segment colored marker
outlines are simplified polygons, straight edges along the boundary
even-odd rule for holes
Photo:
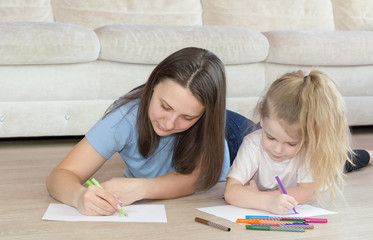
[[[306,224],[286,224],[282,225],[279,226],[283,226],[288,227],[298,228],[298,227],[306,229],[314,229],[314,225]]]
[[[86,183],[88,185],[93,185],[93,183],[89,180],[87,180]]]
[[[103,189],[103,188],[95,178],[92,178],[91,180],[93,183],[95,185]]]
[[[305,223],[305,220],[300,218],[296,219],[290,218],[284,218],[272,217],[274,218],[270,217],[250,217],[245,219],[249,219],[263,220],[278,221],[287,221],[295,223]]]
[[[237,218],[236,223],[240,223],[257,224],[284,224],[288,223],[291,224],[294,222],[288,221],[284,221],[268,220],[251,219],[238,219]]]
[[[314,226],[313,225],[305,224],[307,225],[303,224],[253,224],[251,225],[262,226],[266,226],[281,227],[296,228],[313,229],[314,229]]]
[[[303,219],[280,219],[280,221],[289,221],[295,223],[305,223],[305,220]]]
[[[278,221],[283,221],[295,223],[305,223],[305,220],[303,219],[285,219],[279,218],[281,219],[269,218],[257,218],[255,219],[263,220]],[[255,218],[251,218],[249,219],[253,219]]]
[[[211,226],[225,231],[229,231],[232,229],[230,228],[216,223],[210,222],[212,221],[207,220],[197,217],[195,217],[195,221],[197,222]]]
[[[246,225],[246,229],[251,230],[256,230],[273,231],[281,231],[298,232],[305,232],[305,229],[303,228],[298,228],[280,227],[267,226],[257,225]]]
[[[88,185],[95,185],[103,189],[103,188],[95,178],[92,178],[91,181],[87,180],[86,183]],[[118,211],[120,212],[125,216],[127,216],[123,209],[119,208]]]
[[[281,189],[284,194],[287,194],[286,190],[281,181],[279,177],[277,176],[275,177]],[[299,214],[298,213],[295,209],[295,206],[293,209],[293,210],[295,214]]]
[[[268,216],[250,215],[246,215],[245,218],[248,219],[252,219],[267,220],[286,221],[298,222],[313,223],[327,223],[328,221],[327,219],[323,218],[311,218],[293,217],[284,217]]]
[[[327,223],[327,219],[319,218],[304,218],[305,222],[308,223]]]
[[[246,215],[245,217],[246,219],[253,218],[271,218],[274,216],[270,216],[258,215]]]
[[[275,219],[284,219],[288,220],[286,219],[297,220],[303,220],[303,218],[301,217],[285,216],[268,216],[268,218]]]

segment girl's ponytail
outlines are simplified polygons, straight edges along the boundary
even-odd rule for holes
[[[309,75],[303,78],[304,83],[300,95],[302,106],[299,117],[299,122],[302,130],[302,134],[304,141],[304,159],[309,162],[311,172],[314,177],[315,189],[314,198],[320,199],[320,194],[325,188],[329,189],[331,198],[335,198],[335,190],[339,190],[343,184],[343,168],[346,160],[351,161],[350,158],[352,151],[350,147],[350,134],[346,116],[346,111],[343,98],[337,86],[333,80],[320,71],[312,70]]]

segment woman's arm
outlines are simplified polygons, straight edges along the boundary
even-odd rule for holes
[[[263,191],[259,191],[254,181],[250,181],[250,185],[246,186],[242,185],[239,181],[231,177],[227,179],[225,191],[225,199],[228,203],[239,207],[255,209],[268,211],[277,214],[287,214],[293,207],[297,205],[297,202],[292,196],[283,194],[279,191],[273,191],[267,192]]]
[[[193,194],[196,191],[200,170],[198,166],[191,174],[184,175],[173,171],[159,177],[149,178],[114,178],[101,184],[104,188],[116,194],[123,203],[124,205],[128,205],[136,201],[143,199],[170,199]]]
[[[46,181],[47,190],[55,199],[75,207],[82,213],[88,215],[109,215],[114,213],[117,209],[119,201],[115,195],[109,192],[95,186],[91,186],[87,188],[81,185],[91,176],[104,164],[105,160],[90,144],[86,138],[83,138],[66,157],[49,175]]]

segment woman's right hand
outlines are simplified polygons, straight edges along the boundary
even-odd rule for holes
[[[77,202],[77,208],[79,212],[85,215],[96,216],[100,216],[105,215],[105,216],[114,214],[121,206],[121,203],[115,195],[99,187],[94,185],[90,185],[82,193]]]

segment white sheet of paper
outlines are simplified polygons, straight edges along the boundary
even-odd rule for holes
[[[88,216],[80,214],[78,210],[75,208],[65,204],[61,204],[51,203],[48,207],[42,219],[43,220],[70,221],[88,221],[111,222],[167,222],[167,218],[165,209],[165,205],[132,205],[126,206],[122,208],[127,215],[127,217],[122,214],[118,212],[110,216]]]
[[[199,210],[228,220],[234,222],[239,218],[245,218],[246,214],[247,215],[274,216],[281,217],[280,215],[275,215],[266,211],[249,209],[241,208],[235,206],[229,205],[224,205],[222,206],[218,206],[202,208],[196,208]],[[310,217],[320,215],[336,214],[337,213],[320,208],[309,205],[296,205],[296,211],[300,214],[295,214],[291,211],[287,217],[291,216],[302,217]]]

